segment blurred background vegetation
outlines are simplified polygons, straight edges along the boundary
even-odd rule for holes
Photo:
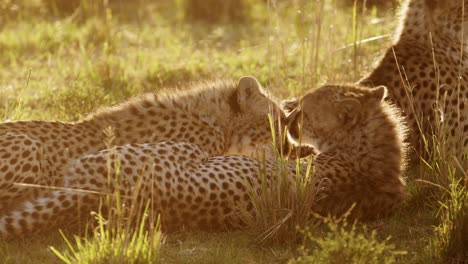
[[[6,105],[0,112],[5,119],[36,118],[75,120],[100,106],[119,102],[135,94],[183,84],[188,81],[213,78],[237,79],[244,75],[254,75],[275,95],[281,97],[294,96],[305,88],[327,81],[354,82],[373,63],[383,44],[390,42],[389,35],[395,26],[393,5],[388,1],[368,0],[355,2],[359,8],[353,9],[354,1],[331,0],[327,1],[217,0],[164,0],[160,1],[140,0],[131,1],[113,0],[0,0],[0,63],[4,66],[0,71],[0,105]],[[366,44],[360,44],[360,40],[370,39]]]

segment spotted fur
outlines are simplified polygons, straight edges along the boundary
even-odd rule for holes
[[[99,203],[106,194],[120,193],[123,208],[129,208],[131,204],[145,207],[148,201],[152,213],[160,213],[163,228],[167,230],[198,229],[217,230],[242,224],[235,211],[240,208],[253,214],[250,187],[259,194],[262,189],[262,177],[264,177],[267,188],[271,186],[270,177],[279,171],[280,165],[273,161],[258,162],[255,158],[243,156],[219,156],[211,157],[198,146],[190,143],[178,142],[162,142],[155,144],[135,144],[120,146],[110,150],[103,150],[94,154],[87,155],[74,162],[65,175],[64,190],[50,191],[45,190],[39,198],[26,201],[10,212],[0,216],[0,237],[7,238],[17,237],[59,228],[71,229],[77,226],[80,220],[84,222],[90,218],[90,211],[106,210],[106,203]],[[296,175],[296,165],[294,162],[286,168],[292,181]],[[118,167],[119,173],[115,173]]]
[[[315,159],[315,181],[322,184],[320,194],[326,197],[317,201],[322,213],[339,215],[344,213],[356,202],[353,215],[365,220],[384,216],[391,213],[403,204],[405,197],[405,187],[402,175],[405,163],[406,147],[404,143],[405,127],[400,115],[396,108],[383,101],[386,94],[386,88],[382,86],[371,89],[356,86],[338,85],[327,85],[310,91],[298,100],[290,102],[291,113],[287,116],[288,124],[288,135],[296,143],[301,139],[301,143],[313,147],[319,153]]]
[[[407,0],[402,10],[402,18],[392,46],[387,49],[383,57],[377,65],[359,84],[369,86],[386,85],[389,89],[389,99],[402,109],[411,130],[409,141],[413,147],[421,154],[423,147],[421,135],[425,135],[430,143],[433,134],[438,134],[436,128],[440,126],[442,131],[448,135],[447,149],[460,158],[468,153],[468,70],[466,45],[468,38],[468,0],[450,0],[446,1],[424,0]],[[464,15],[462,5],[465,7]]]
[[[154,143],[171,140],[194,143],[205,151],[210,156],[225,154],[252,154],[256,147],[272,143],[269,116],[270,112],[274,121],[281,121],[285,116],[274,102],[266,96],[257,80],[252,77],[243,77],[237,84],[230,81],[217,81],[194,85],[188,90],[145,95],[116,106],[103,109],[76,123],[67,123],[40,121],[23,121],[0,123],[0,209],[6,209],[11,203],[20,201],[29,195],[31,188],[23,188],[13,183],[30,183],[44,185],[63,186],[63,175],[70,161],[105,148],[104,140],[106,136],[103,131],[109,127],[113,128],[115,138],[112,142],[117,145],[132,143]]]

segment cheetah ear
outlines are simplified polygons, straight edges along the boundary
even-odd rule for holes
[[[296,98],[294,98],[292,99],[285,100],[281,102],[281,110],[282,108],[286,115],[287,116],[294,111],[294,110],[299,108],[299,100]]]
[[[359,121],[360,117],[361,104],[360,101],[354,98],[346,98],[344,99],[339,101],[338,104],[338,117],[341,122],[347,122],[345,123],[352,122],[350,123],[355,124]]]
[[[258,98],[265,97],[262,91],[262,87],[255,77],[251,76],[245,76],[240,78],[237,88],[237,102],[239,106],[241,111],[244,111],[251,107],[251,103],[256,102]]]
[[[370,98],[374,99],[375,101],[379,103],[384,99],[387,97],[387,88],[384,86],[377,86],[379,87],[371,88],[369,91]]]

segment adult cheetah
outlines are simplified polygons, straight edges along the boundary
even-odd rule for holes
[[[273,119],[279,123],[286,117],[275,103],[266,96],[257,80],[252,77],[242,77],[237,84],[231,81],[220,81],[208,82],[193,86],[190,90],[168,93],[148,94],[119,105],[101,110],[76,123],[67,123],[40,121],[23,121],[0,123],[0,209],[9,207],[9,203],[21,201],[21,197],[30,195],[32,188],[21,187],[13,183],[31,183],[44,185],[63,186],[62,177],[70,161],[88,153],[92,153],[105,148],[104,140],[106,136],[103,130],[112,126],[115,135],[114,144],[121,145],[132,143],[153,143],[170,140],[194,143],[202,148],[210,156],[225,154],[251,154],[257,145],[272,144],[269,116],[270,112]]]
[[[312,90],[299,99],[290,101],[285,106],[290,113],[287,118],[288,126],[288,137],[294,142],[299,142],[312,147],[319,153],[314,160],[315,171],[314,180],[318,183],[323,183],[318,193],[326,197],[317,201],[323,214],[335,214],[339,215],[345,212],[355,203],[355,207],[352,216],[365,220],[369,220],[386,215],[403,204],[405,197],[405,186],[401,176],[405,166],[406,146],[404,142],[406,128],[397,109],[383,100],[386,95],[386,88],[382,86],[369,89],[353,85],[327,85]]]
[[[104,195],[119,192],[123,204],[145,206],[150,202],[149,207],[161,215],[164,230],[199,229],[215,230],[240,225],[240,220],[235,212],[240,207],[251,213],[254,209],[249,191],[251,186],[260,194],[264,175],[267,180],[266,185],[270,186],[271,175],[282,169],[286,169],[293,180],[296,175],[296,165],[293,161],[289,166],[283,167],[274,161],[259,162],[252,157],[230,155],[211,157],[198,146],[190,143],[169,141],[155,144],[130,144],[84,156],[74,162],[65,175],[64,190],[42,190],[43,195],[36,199],[24,202],[14,210],[0,216],[0,237],[12,238],[58,228],[75,229],[81,220],[79,215],[89,219],[89,212],[107,208],[101,202]],[[118,178],[114,176],[117,167],[119,171]],[[110,166],[107,161],[112,161]]]
[[[367,76],[360,80],[359,84],[371,87],[381,85],[389,87],[389,99],[402,109],[411,130],[409,141],[414,148],[421,154],[423,149],[421,135],[425,135],[430,143],[432,135],[437,134],[437,126],[448,138],[446,150],[453,150],[453,154],[462,159],[468,152],[468,65],[466,44],[468,39],[468,13],[466,9],[468,5],[468,0],[450,0],[446,1],[428,0],[407,0],[402,10],[403,14],[393,45],[386,52],[376,67]]]

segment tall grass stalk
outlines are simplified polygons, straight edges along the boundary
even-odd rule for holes
[[[259,158],[259,171],[261,178],[261,186],[260,191],[249,183],[248,186],[250,197],[254,210],[252,214],[239,208],[238,213],[243,223],[246,224],[245,230],[249,233],[254,235],[261,244],[276,243],[283,243],[286,241],[298,241],[300,235],[297,228],[303,228],[307,226],[312,226],[317,224],[310,214],[314,206],[316,190],[311,187],[311,162],[308,163],[306,171],[301,170],[304,164],[298,164],[299,169],[294,179],[289,173],[291,164],[286,160],[279,158],[274,162],[274,167],[273,172],[268,171],[265,157]]]
[[[396,246],[389,242],[391,238],[387,237],[384,241],[380,242],[377,238],[377,232],[374,230],[369,232],[365,226],[358,229],[355,222],[351,225],[347,222],[347,218],[352,209],[352,207],[347,213],[339,218],[325,218],[317,216],[323,220],[326,225],[327,231],[326,235],[321,235],[316,232],[312,232],[310,228],[305,228],[302,232],[305,238],[303,244],[300,249],[301,256],[290,261],[289,264],[299,263],[304,264],[308,263],[335,264],[347,263],[354,264],[387,264],[396,263],[398,256],[406,254],[405,251],[396,250]]]
[[[93,212],[97,222],[97,229],[90,235],[86,234],[84,238],[75,235],[73,244],[62,232],[62,236],[66,243],[68,248],[65,252],[61,252],[51,246],[51,250],[66,264],[77,263],[159,263],[160,259],[159,255],[162,236],[159,216],[154,214],[151,201],[144,202],[145,198],[140,196],[140,192],[143,182],[140,180],[144,177],[139,177],[140,181],[137,182],[131,197],[125,197],[121,196],[119,191],[124,183],[120,177],[120,162],[119,158],[114,151],[110,151],[108,158],[108,183],[109,189],[113,190],[112,195],[107,195],[101,200],[103,205],[98,212]],[[109,128],[104,131],[106,136],[105,143],[108,149],[116,150],[112,145],[115,138],[113,129]],[[114,173],[110,173],[113,169]]]
[[[276,158],[267,160],[264,152],[258,154],[258,171],[261,178],[259,188],[245,179],[249,194],[254,209],[253,214],[239,207],[237,213],[241,220],[245,225],[245,230],[249,233],[254,235],[260,243],[267,244],[284,243],[284,241],[297,241],[301,237],[297,229],[315,225],[316,221],[311,216],[311,212],[314,208],[318,188],[312,188],[312,182],[313,171],[312,160],[302,161],[298,159],[295,161],[289,161],[283,157],[282,149],[276,150]],[[283,143],[286,139],[286,132],[280,133],[280,138],[276,140],[274,123],[270,115],[270,124],[274,142],[279,140]],[[273,169],[269,171],[267,163],[273,164]],[[293,168],[297,173],[292,175]]]
[[[407,96],[413,108],[413,112],[417,119],[422,141],[421,154],[421,176],[419,190],[425,197],[427,202],[434,207],[439,207],[439,223],[435,228],[436,234],[432,240],[431,254],[440,261],[448,261],[457,263],[468,258],[468,232],[468,206],[467,183],[468,153],[463,153],[463,132],[459,129],[452,134],[451,125],[447,123],[445,116],[453,113],[444,113],[445,105],[450,103],[446,93],[440,93],[441,88],[439,67],[433,48],[432,52],[437,93],[434,105],[434,116],[432,120],[416,111],[414,107],[416,103],[412,97],[412,87],[403,70],[399,72],[407,88]],[[458,107],[457,116],[460,124],[461,109],[460,104],[462,96],[460,89],[460,81],[456,87]],[[463,55],[463,47],[461,47],[461,58]],[[431,46],[433,44],[431,35]]]
[[[440,260],[446,261],[450,263],[465,263],[468,259],[468,192],[466,184],[462,178],[457,178],[454,171],[450,171],[448,177],[451,183],[450,183],[448,188],[441,187],[446,194],[447,198],[439,200],[440,208],[439,212],[440,224],[435,229],[436,236],[434,238],[432,242],[432,253]],[[465,182],[468,178],[468,175],[465,175]]]
[[[160,230],[159,217],[152,230],[148,231],[145,224],[145,218],[143,218],[137,230],[130,232],[127,230],[111,229],[106,225],[109,220],[104,219],[103,214],[97,214],[99,227],[96,233],[93,237],[88,237],[82,238],[78,236],[74,236],[74,242],[70,241],[62,232],[62,236],[66,243],[68,248],[65,252],[61,252],[51,246],[51,251],[65,263],[70,264],[93,263],[97,264],[118,263],[160,263],[159,251],[162,237]],[[145,212],[149,209],[147,206]]]

